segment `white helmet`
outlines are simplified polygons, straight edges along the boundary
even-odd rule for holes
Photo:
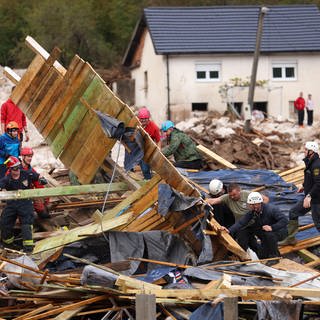
[[[306,141],[305,148],[308,150],[310,150],[316,153],[318,153],[319,149],[318,143],[313,141],[308,141],[307,143]]]
[[[255,204],[262,203],[263,201],[262,195],[258,192],[252,192],[248,195],[247,202],[249,204]]]
[[[209,190],[212,195],[216,195],[220,193],[221,192],[223,188],[223,184],[222,181],[221,181],[217,179],[213,179],[212,181],[211,179],[209,186]]]

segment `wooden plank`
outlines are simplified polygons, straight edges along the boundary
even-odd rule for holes
[[[151,219],[152,219],[156,216],[157,217],[159,217],[157,212],[153,209],[148,212],[142,215],[142,218],[141,215],[136,218],[129,223],[120,230],[123,231],[128,231],[133,232],[131,231],[136,231],[144,224]]]
[[[27,36],[25,40],[26,43],[28,47],[32,49],[32,51],[36,53],[38,55],[42,56],[44,60],[47,60],[49,57],[49,53],[37,42],[30,36]],[[54,61],[53,65],[58,72],[62,74],[60,75],[64,75],[66,72],[65,68],[57,61]]]
[[[153,290],[149,290],[148,294],[155,294],[157,298],[175,298],[179,297],[181,299],[206,299],[211,300],[216,297],[220,295],[224,295],[227,297],[241,297],[245,300],[273,300],[272,294],[278,290],[287,290],[293,297],[297,297],[320,298],[320,289],[316,288],[308,289],[310,288],[295,288],[275,286],[254,286],[234,285],[229,288],[225,289],[226,288],[216,289],[212,288],[207,290],[201,289],[169,289]],[[137,293],[135,294],[143,293],[142,290],[128,290],[128,293]]]
[[[119,275],[115,283],[115,285],[119,287],[124,288],[124,291],[126,291],[126,288],[130,288],[141,289],[146,290],[146,292],[149,290],[161,290],[162,288],[161,286],[153,284],[143,281],[130,277],[123,275]]]
[[[58,84],[56,88],[48,88],[48,97],[46,97],[46,101],[42,101],[39,107],[41,108],[41,112],[34,123],[38,130],[48,141],[52,141],[52,133],[50,137],[49,136],[50,133],[54,128],[56,133],[60,128],[60,122],[56,123],[60,118],[64,111],[65,106],[72,98],[73,93],[72,89],[74,81],[77,79],[85,67],[85,63],[79,56],[75,56],[72,61],[62,81]]]
[[[108,298],[108,296],[98,296],[91,298],[78,302],[63,306],[59,308],[49,311],[46,312],[39,315],[33,316],[26,319],[27,320],[31,320],[48,319],[48,316],[54,315],[62,312],[66,310],[71,310],[76,309],[81,306],[87,306],[93,303],[100,301],[107,300]]]
[[[127,185],[123,182],[116,182],[118,183],[106,184],[83,185],[69,186],[53,187],[49,188],[29,189],[24,190],[8,191],[2,190],[0,193],[0,200],[12,200],[21,199],[36,198],[58,196],[62,195],[64,196],[77,195],[95,193],[105,193],[109,189],[110,192],[126,191],[128,189]]]
[[[45,64],[45,61],[41,56],[37,55],[33,60],[31,64],[28,67],[26,71],[21,78],[19,82],[14,90],[11,95],[11,99],[13,100],[16,105],[18,105],[21,110],[25,112],[28,106],[29,89],[30,82],[36,77],[43,64]]]
[[[33,253],[37,253],[58,247],[63,246],[70,243],[84,239],[92,235],[114,229],[120,226],[125,224],[132,218],[132,214],[128,213],[116,218],[108,220],[103,220],[98,224],[91,224],[87,226],[81,227],[76,228],[71,230],[65,234],[54,237],[51,237],[47,239],[44,239],[36,243]]]
[[[27,117],[36,125],[36,119],[43,109],[43,100],[47,101],[47,97],[50,91],[56,87],[60,83],[62,79],[61,78],[57,72],[51,72],[49,71],[47,75],[42,79],[41,85],[39,85],[38,89],[34,96],[32,101],[30,102],[26,112]]]
[[[96,126],[91,133],[88,140],[85,144],[81,146],[78,153],[71,163],[70,168],[77,176],[80,183],[87,183],[93,180],[97,170],[103,162],[109,152],[106,148],[96,146],[104,146],[107,139],[106,135],[103,132],[100,125],[96,125]]]
[[[40,132],[44,131],[44,135],[47,135],[47,140],[52,143],[61,130],[65,130],[65,122],[68,117],[72,112],[75,107],[81,105],[79,101],[88,84],[94,76],[89,65],[83,62],[79,62],[75,69],[71,70],[68,76],[71,80],[69,83],[70,85],[66,87],[63,96],[57,103],[54,108],[52,115],[48,121],[39,126],[40,128]],[[53,120],[54,126],[49,122]]]
[[[228,161],[221,157],[217,154],[207,148],[202,145],[198,145],[197,148],[198,151],[203,154],[217,162],[228,168],[232,169],[236,169],[237,167]]]
[[[320,236],[317,236],[309,239],[298,241],[296,245],[292,246],[293,245],[290,245],[279,247],[280,254],[283,255],[292,252],[297,251],[308,248],[313,246],[320,245]]]
[[[299,250],[298,253],[303,259],[307,262],[315,261],[319,259],[319,257],[311,252],[305,249],[301,249],[303,250]]]
[[[150,190],[151,190],[156,187],[157,187],[157,185],[161,179],[158,175],[155,175],[154,177],[145,184],[139,189],[134,192],[130,195],[123,201],[115,207],[113,209],[109,210],[104,213],[104,220],[112,219],[113,218],[119,214],[119,213],[129,209],[129,207],[131,211],[135,211],[131,207],[134,202],[143,197],[149,194]],[[140,212],[144,209],[144,210],[148,208],[148,207],[145,208],[142,207]]]
[[[46,79],[51,76],[51,74],[56,72],[52,67],[52,65],[56,57],[60,56],[61,50],[58,48],[54,48],[51,54],[48,58],[49,59],[45,60],[41,67],[37,72],[36,76],[29,82],[28,90],[26,92],[27,94],[23,97],[23,101],[25,101],[27,105],[24,111],[29,118],[31,114],[32,116],[32,110],[30,113],[29,111],[33,101],[37,95],[37,94],[45,81],[46,83]],[[36,108],[35,106],[32,108]]]
[[[87,306],[80,306],[71,310],[67,310],[62,312],[62,313],[54,318],[54,320],[66,320],[71,319],[75,316]]]
[[[70,113],[64,117],[66,119],[61,124],[62,128],[59,132],[55,137],[51,143],[51,149],[54,155],[59,155],[65,148],[67,149],[70,142],[73,138],[80,126],[84,117],[88,111],[87,110],[80,101],[76,105],[70,108]],[[82,145],[78,145],[78,149],[80,149]]]
[[[18,320],[23,320],[31,316],[36,315],[45,311],[49,310],[53,308],[53,306],[52,304],[49,304],[42,306],[31,311],[15,318],[13,319]],[[22,310],[21,308],[20,312]]]
[[[226,231],[221,231],[221,227],[217,221],[213,218],[211,218],[209,222],[209,223],[214,231],[218,233],[219,235],[218,239],[223,245],[225,247],[230,251],[236,255],[242,260],[250,260],[250,258],[248,255],[239,245]]]
[[[17,74],[9,67],[5,66],[7,67],[4,67],[3,72],[6,77],[12,82],[16,85],[18,84],[18,83],[21,79],[21,77]]]
[[[129,187],[131,187],[132,190],[136,190],[140,188],[140,184],[135,180],[130,177],[127,172],[125,172],[124,168],[121,167],[117,164],[109,157],[107,157],[104,162],[101,166],[101,168],[107,172],[108,172],[108,168],[106,164],[108,164],[108,166],[110,166],[109,170],[113,169],[114,166],[116,166],[116,173],[122,177],[127,183]]]

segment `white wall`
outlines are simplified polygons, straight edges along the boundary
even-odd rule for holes
[[[167,85],[166,62],[165,57],[160,55],[155,55],[154,48],[148,31],[146,36],[142,53],[141,62],[140,67],[133,69],[131,73],[132,78],[135,79],[135,103],[138,108],[144,106],[145,106],[150,110],[153,120],[160,125],[162,121],[166,120],[167,116],[166,114],[167,106]],[[147,87],[145,81],[145,72],[147,72]]]
[[[227,55],[183,55],[169,56],[170,92],[171,111],[173,120],[180,120],[187,119],[190,115],[192,103],[208,103],[208,110],[216,110],[222,112],[226,110],[226,102],[219,93],[220,86],[231,79],[236,77],[246,80],[250,78],[253,58],[253,54],[231,54]],[[264,88],[256,87],[254,101],[268,101],[268,114],[276,117],[281,116],[284,120],[290,116],[289,102],[295,100],[302,90],[306,99],[308,93],[312,94],[316,106],[315,117],[319,119],[320,93],[318,89],[320,75],[318,71],[320,53],[312,54],[296,54],[283,54],[261,55],[258,67],[257,80],[269,80]],[[167,103],[167,70],[165,56],[156,55],[148,32],[146,39],[140,67],[132,71],[132,76],[136,82],[136,106],[145,105],[150,108],[155,121],[159,123],[166,119]],[[195,65],[200,62],[207,63],[221,63],[221,80],[216,82],[198,82],[196,78]],[[272,81],[272,65],[272,63],[289,63],[293,62],[297,64],[297,80],[291,81]],[[248,87],[243,88],[235,88],[232,93],[234,102],[240,102],[247,103]],[[148,71],[148,91],[144,91],[144,71]]]

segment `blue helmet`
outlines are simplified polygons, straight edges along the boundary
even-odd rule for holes
[[[166,121],[162,123],[161,128],[162,131],[167,131],[169,129],[174,127],[174,123],[172,121],[168,120],[166,120]]]

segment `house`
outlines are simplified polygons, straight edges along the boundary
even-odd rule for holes
[[[259,6],[215,6],[211,7],[153,7],[144,9],[143,16],[137,25],[123,60],[123,64],[131,69],[131,76],[135,83],[135,106],[147,106],[151,110],[154,120],[160,123],[169,117],[174,121],[188,119],[193,111],[225,111],[228,105],[232,105],[242,114],[247,105],[248,93],[248,85],[250,81],[260,8]],[[294,116],[293,102],[298,96],[300,91],[304,92],[305,99],[311,92],[316,106],[320,104],[320,90],[318,89],[320,80],[320,14],[317,5],[289,5],[287,6],[270,6],[264,17],[263,30],[257,74],[257,84],[254,99],[254,109],[262,110],[269,116],[288,118]],[[315,117],[319,116],[320,112],[316,109]]]

